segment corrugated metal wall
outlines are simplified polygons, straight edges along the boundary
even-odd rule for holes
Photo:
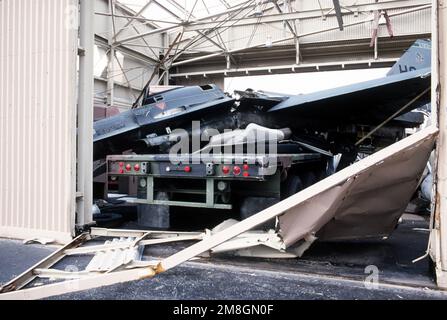
[[[76,16],[71,16],[77,7],[77,0],[0,0],[0,236],[18,238],[41,236],[51,237],[63,242],[70,238],[74,223],[75,192],[74,171],[76,123],[75,119],[77,39],[77,28],[70,23],[76,20]]]

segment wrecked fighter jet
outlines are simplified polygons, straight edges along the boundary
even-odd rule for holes
[[[294,139],[328,150],[335,154],[342,153],[343,164],[341,168],[353,162],[362,147],[372,147],[375,151],[404,137],[405,128],[416,127],[422,123],[423,115],[411,111],[429,103],[431,52],[431,44],[429,40],[417,40],[407,51],[388,73],[386,77],[332,89],[299,95],[286,95],[258,92],[251,90],[237,92],[238,99],[228,96],[214,85],[207,85],[177,88],[163,92],[142,97],[142,107],[130,110],[113,117],[94,122],[94,160],[104,159],[106,155],[117,154],[130,150],[138,154],[165,153],[177,140],[169,134],[174,128],[182,128],[188,130],[191,134],[203,134],[209,127],[221,131],[225,129],[244,129],[250,122],[272,129],[290,128]],[[373,128],[381,124],[386,121],[385,125],[361,145],[356,145],[357,139]],[[194,133],[191,124],[193,120],[200,121],[202,132]]]

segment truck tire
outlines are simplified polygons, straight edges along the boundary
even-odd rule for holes
[[[93,215],[93,219],[98,227],[107,228],[112,228],[119,227],[123,222],[123,218],[121,214],[113,213],[98,213]]]
[[[240,215],[241,221],[271,206],[279,202],[278,198],[258,197],[246,197],[241,201],[240,208]],[[264,230],[274,229],[275,225],[276,219],[273,219],[257,227],[257,229]]]
[[[304,185],[301,179],[298,175],[290,175],[284,183],[285,184],[283,190],[281,197],[283,199],[285,199],[291,196],[304,189]]]
[[[301,180],[303,184],[303,189],[308,187],[316,183],[317,181],[317,177],[314,171],[305,171],[299,176],[301,176]],[[302,190],[297,190],[300,191]]]

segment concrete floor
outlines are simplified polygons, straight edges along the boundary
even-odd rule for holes
[[[427,233],[423,231],[424,221],[406,220],[388,240],[374,240],[337,243],[317,243],[300,259],[275,260],[271,259],[255,259],[221,256],[186,263],[152,279],[121,284],[55,297],[51,299],[86,299],[90,300],[107,299],[155,300],[172,299],[190,300],[201,299],[230,299],[245,300],[268,299],[401,299],[447,299],[447,292],[438,291],[430,274],[427,259],[412,265],[411,260],[423,254],[425,249]],[[53,251],[56,247],[37,245],[23,245],[20,241],[8,240],[0,240],[0,282],[4,283]],[[187,242],[173,246],[156,246],[145,249],[145,259],[166,256],[188,245]],[[379,268],[379,287],[375,289],[367,289],[364,284],[365,266],[373,264]],[[56,268],[63,269],[68,265],[75,265],[82,269],[88,262],[88,258],[70,257],[57,264]]]

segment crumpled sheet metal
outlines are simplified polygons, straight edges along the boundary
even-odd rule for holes
[[[209,253],[213,254],[226,253],[231,252],[231,254],[238,256],[268,258],[294,258],[298,255],[291,253],[287,253],[285,250],[286,248],[284,243],[280,236],[273,230],[269,230],[267,231],[248,231],[211,249]],[[231,218],[221,223],[211,230],[209,234],[215,234],[224,230],[240,222]]]
[[[97,252],[90,262],[86,267],[86,271],[93,272],[107,272],[130,264],[133,262],[141,261],[142,256],[144,248],[141,246],[134,246],[129,248],[121,249],[111,249]],[[115,238],[111,241],[109,240],[105,242],[105,245],[109,244],[113,244],[124,243],[132,244],[136,239],[132,237],[125,238],[124,236],[120,238]]]
[[[321,240],[357,239],[361,238],[381,236],[387,236],[394,230],[399,219],[403,213],[417,187],[434,145],[437,132],[436,128],[428,128],[416,134],[422,138],[403,149],[398,147],[401,142],[395,143],[396,152],[369,166],[364,164],[367,158],[341,171],[336,174],[348,176],[344,181],[336,185],[330,186],[314,196],[289,208],[279,219],[280,234],[288,248],[310,235],[314,235]],[[352,172],[351,176],[346,174]]]

